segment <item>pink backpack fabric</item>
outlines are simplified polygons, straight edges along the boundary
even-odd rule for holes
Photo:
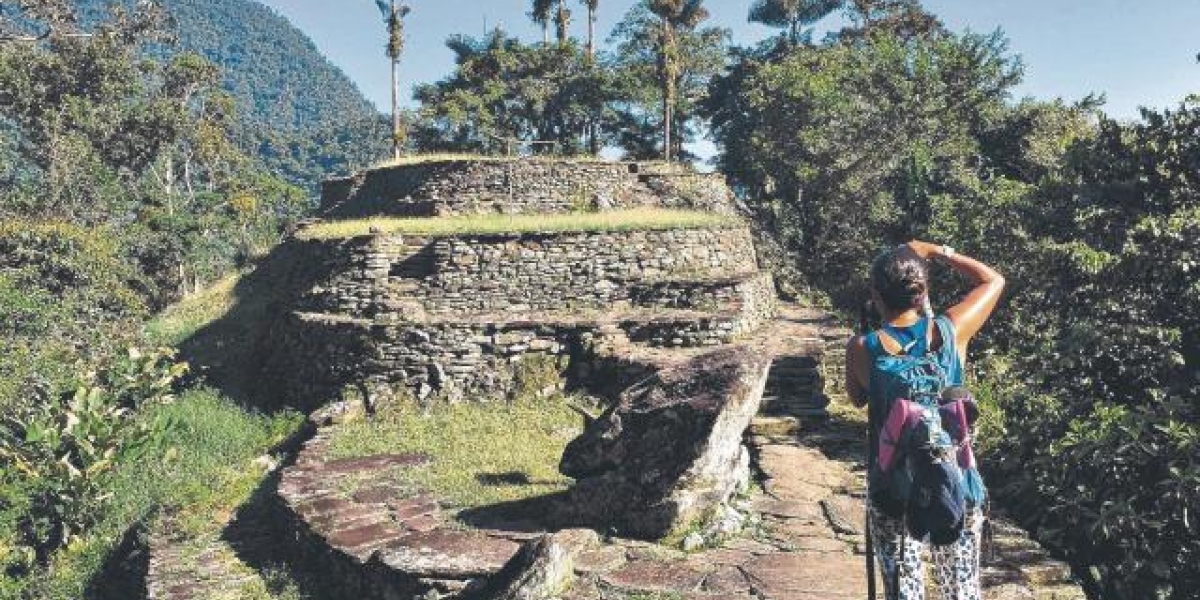
[[[885,473],[890,472],[898,458],[904,434],[918,424],[924,410],[920,404],[904,399],[898,399],[893,403],[886,420],[880,432],[878,461],[880,469]]]

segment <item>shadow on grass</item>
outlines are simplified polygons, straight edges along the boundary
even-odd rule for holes
[[[289,305],[318,282],[328,278],[334,266],[320,244],[288,240],[257,261],[253,269],[236,281],[230,294],[231,305],[220,316],[204,324],[178,342],[181,357],[192,365],[194,371],[206,383],[215,387],[226,396],[247,407],[263,410],[275,410],[288,403],[274,394],[269,381],[263,381],[264,371],[272,355],[269,340],[271,333],[287,315]]]
[[[545,495],[465,509],[457,513],[457,520],[463,524],[473,528],[529,533],[551,532],[566,528],[589,527],[588,523],[579,523],[570,510],[571,503],[569,490]]]
[[[149,567],[149,554],[146,544],[147,533],[142,523],[135,523],[121,536],[121,540],[106,559],[102,567],[88,584],[83,597],[89,600],[141,600],[146,598],[145,580]]]
[[[266,584],[271,595],[280,595],[290,591],[289,597],[297,600],[339,598],[323,581],[321,574],[305,568],[303,559],[295,545],[285,542],[296,539],[297,534],[292,525],[284,519],[276,492],[283,469],[291,465],[302,444],[315,432],[311,424],[307,424],[272,450],[272,454],[287,456],[287,460],[261,481],[248,500],[238,507],[221,532],[221,538],[234,552],[239,560],[256,571]]]

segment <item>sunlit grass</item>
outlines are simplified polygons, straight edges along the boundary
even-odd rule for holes
[[[709,212],[647,208],[623,210],[552,215],[476,215],[428,218],[372,218],[320,223],[304,229],[297,235],[302,239],[334,239],[354,237],[374,233],[444,236],[548,232],[589,232],[719,228],[737,225],[738,219]]]
[[[425,411],[411,404],[396,408],[373,419],[344,425],[335,431],[330,448],[331,455],[339,458],[365,456],[388,453],[425,453],[433,458],[428,467],[404,470],[398,475],[403,483],[434,492],[448,506],[469,508],[544,495],[564,490],[570,480],[558,472],[558,464],[567,443],[582,432],[581,416],[568,407],[566,400],[559,398],[508,403],[439,405]]]
[[[149,322],[146,327],[147,333],[156,343],[172,346],[179,344],[193,335],[203,327],[227,314],[237,301],[234,290],[241,276],[234,273],[219,280],[201,291],[166,309]]]
[[[547,155],[523,155],[512,157],[501,155],[489,155],[466,153],[428,153],[402,156],[398,159],[391,159],[375,164],[371,169],[442,162],[471,161],[492,161],[490,162],[517,160],[523,161],[564,162],[582,163],[613,162],[605,158],[593,156],[576,156],[566,157]]]

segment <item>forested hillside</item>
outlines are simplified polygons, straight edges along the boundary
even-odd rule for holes
[[[344,173],[385,157],[389,137],[386,121],[342,71],[333,65],[302,32],[273,10],[252,0],[172,0],[163,3],[175,26],[177,44],[158,49],[167,53],[195,52],[221,68],[223,89],[234,98],[238,124],[235,140],[249,154],[260,159],[265,168],[295,183],[310,187],[332,173]],[[105,17],[113,3],[124,0],[75,0],[85,21],[93,22]]]

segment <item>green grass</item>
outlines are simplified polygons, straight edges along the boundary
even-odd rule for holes
[[[541,155],[509,157],[502,155],[488,155],[465,153],[429,153],[403,156],[398,159],[391,159],[378,163],[372,167],[373,169],[441,162],[467,161],[492,162],[515,160],[526,161],[549,161],[583,163],[613,162],[603,158],[591,156],[577,156],[567,157],[547,155]]]
[[[146,329],[147,335],[156,343],[169,346],[176,346],[194,335],[205,326],[226,315],[237,302],[234,290],[240,279],[241,274],[233,274],[219,280],[198,293],[166,309],[147,324]]]
[[[336,431],[330,445],[331,455],[342,458],[391,453],[425,452],[434,459],[428,467],[400,471],[401,482],[434,492],[449,505],[461,508],[476,507],[539,496],[564,490],[570,480],[559,473],[557,467],[565,445],[582,431],[581,417],[568,407],[564,398],[509,403],[440,405],[425,411],[411,405],[400,406],[374,419],[344,425]]]
[[[589,232],[721,228],[738,224],[735,218],[707,212],[645,208],[611,211],[554,215],[478,215],[430,218],[374,218],[320,223],[304,229],[297,234],[300,239],[337,239],[366,235],[373,232],[441,236],[533,233],[538,232]]]

